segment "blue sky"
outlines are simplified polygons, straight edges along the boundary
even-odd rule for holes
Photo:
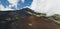
[[[16,9],[14,10],[18,9],[28,6],[30,6],[33,0],[24,0],[24,2],[23,4],[21,0],[18,0],[17,5],[17,9],[15,6],[11,6],[10,9]],[[1,3],[3,7],[6,8],[10,6],[8,5],[13,5],[7,0],[0,0],[0,5],[1,7]],[[11,1],[12,1],[13,0],[11,0]]]

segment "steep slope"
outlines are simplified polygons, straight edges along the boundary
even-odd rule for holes
[[[29,11],[34,12],[32,10],[28,8],[24,8],[24,9],[12,11],[0,11],[0,29],[10,29],[10,27],[11,23],[12,23],[18,20],[19,19],[29,15],[31,14],[29,14],[25,11]]]

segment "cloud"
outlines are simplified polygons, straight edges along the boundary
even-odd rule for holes
[[[48,17],[49,16],[55,14],[60,14],[59,11],[60,13],[60,0],[33,0],[32,5],[30,7],[31,9],[38,13],[46,13]]]
[[[11,7],[15,6],[17,10],[18,1],[19,3],[20,0],[8,0],[10,4],[11,3],[12,4],[8,6]],[[21,0],[22,3],[24,3],[25,0]]]
[[[14,6],[17,8],[17,4],[18,0],[8,0],[9,4],[10,2],[9,6],[6,6],[6,9],[1,3],[0,6],[0,11],[11,11],[15,9],[10,8]]]
[[[12,7],[16,6],[15,7],[17,10],[17,6],[18,0],[8,0],[9,4],[10,2],[9,6],[6,6],[6,9],[1,3],[0,6],[0,11],[4,11],[15,10],[10,7]]]
[[[25,0],[21,0],[22,2],[23,4]]]
[[[13,9],[12,9],[7,6],[6,9],[1,3],[0,6],[0,11],[4,11],[15,10]]]
[[[0,2],[0,11],[4,11],[15,10],[15,9],[19,10],[18,6],[17,6],[19,1],[21,1],[23,4],[25,0],[8,0],[9,4],[9,6],[6,6],[6,9]],[[29,6],[24,6],[26,7],[21,8],[19,9],[27,8]],[[20,7],[20,6],[19,5],[19,7]]]
[[[15,6],[17,9],[17,5],[19,0],[8,0],[11,5],[9,6],[11,7]]]
[[[39,13],[46,13],[47,10],[45,6],[47,5],[45,3],[47,2],[40,0],[33,0],[32,4],[30,8],[36,12]]]

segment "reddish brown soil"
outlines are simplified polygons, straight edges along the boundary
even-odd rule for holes
[[[29,16],[28,18],[27,16],[28,22],[26,23],[31,23],[33,25],[29,27],[32,27],[32,29],[60,29],[60,26],[59,26],[53,22],[52,23],[49,19],[48,21],[48,18],[43,16],[44,17],[39,17],[33,16]]]

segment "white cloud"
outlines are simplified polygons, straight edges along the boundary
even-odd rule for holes
[[[21,0],[22,2],[23,4],[25,0]]]
[[[5,9],[4,7],[1,3],[0,5],[0,11],[6,11],[15,10],[13,9],[12,9],[7,6],[6,7]]]
[[[8,0],[8,1],[10,3],[9,6],[6,6],[6,8],[2,4],[0,4],[0,11],[9,11],[9,10],[14,10],[14,9],[11,9],[11,7],[15,7],[16,9],[19,9],[17,8],[17,4],[18,4],[19,0]],[[23,4],[25,0],[21,0]],[[29,6],[23,7],[23,8],[27,8]],[[21,9],[22,9],[22,8]]]
[[[31,9],[38,13],[45,13],[49,16],[50,15],[56,14],[60,14],[59,11],[60,13],[60,0],[33,0],[32,5],[30,7]]]
[[[17,8],[18,10],[17,5],[19,1],[20,0],[8,0],[10,4],[11,3],[12,4],[8,6],[11,7],[15,6],[16,10]],[[25,0],[21,0],[22,2],[23,4]]]
[[[10,3],[11,3],[10,7],[15,6],[17,9],[17,5],[19,0],[8,0],[9,2]]]
[[[9,4],[10,2],[9,6],[6,6],[6,9],[1,3],[0,6],[0,11],[4,11],[15,10],[10,8],[14,6],[15,6],[16,10],[17,8],[17,6],[18,0],[8,0]]]
[[[32,4],[30,8],[34,10],[35,12],[42,13],[46,13],[47,10],[45,6],[46,6],[45,2],[46,4],[45,0],[33,0]]]

